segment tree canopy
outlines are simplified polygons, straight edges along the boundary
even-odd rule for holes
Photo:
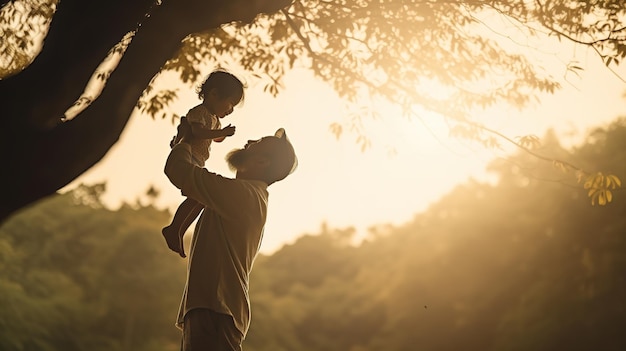
[[[554,92],[561,84],[553,73],[526,54],[534,48],[516,44],[514,36],[563,40],[593,51],[609,70],[619,65],[626,54],[625,11],[622,1],[446,1],[402,0],[365,1],[357,0],[318,1],[231,1],[227,3],[201,0],[169,1],[108,1],[86,11],[82,2],[75,0],[51,0],[23,1],[2,1],[1,31],[6,39],[0,47],[2,70],[0,85],[0,102],[3,106],[2,159],[16,170],[6,178],[13,186],[2,189],[0,218],[5,218],[14,211],[61,188],[98,162],[118,139],[130,115],[137,107],[156,116],[176,95],[171,92],[153,90],[150,84],[161,70],[178,71],[183,82],[195,82],[204,64],[212,58],[217,63],[233,60],[265,81],[268,93],[277,94],[282,88],[282,76],[294,66],[306,67],[331,85],[342,97],[356,104],[374,104],[381,99],[401,106],[406,118],[426,118],[428,111],[446,118],[455,133],[493,146],[506,138],[474,119],[481,109],[503,101],[522,107],[540,92]],[[582,183],[597,187],[605,202],[611,201],[606,192],[619,184],[619,178],[558,161],[563,168],[573,170]],[[107,83],[99,96],[87,96],[88,107],[75,118],[65,119],[65,113],[80,97],[86,84],[94,73]],[[49,22],[43,48],[31,63],[29,55],[32,29]],[[113,71],[97,71],[100,64],[111,52],[124,53]],[[364,112],[349,116],[348,128],[359,133]],[[568,62],[563,69],[575,72],[584,69],[577,62]],[[333,129],[338,136],[346,127],[338,122]],[[364,132],[358,142],[366,148],[368,141]],[[130,44],[119,44],[132,33]],[[33,22],[16,21],[21,16]],[[375,116],[377,112],[373,107],[368,114]],[[523,142],[513,142],[527,149]]]

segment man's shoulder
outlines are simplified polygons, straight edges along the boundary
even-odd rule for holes
[[[265,182],[257,180],[240,180],[242,186],[252,191],[261,197],[266,198],[269,196],[268,190],[268,186]]]
[[[260,206],[267,206],[269,196],[268,185],[262,181],[232,178],[208,171],[205,167],[203,171],[210,175],[212,184],[209,188],[213,198],[218,203],[238,203],[237,208],[256,208]]]

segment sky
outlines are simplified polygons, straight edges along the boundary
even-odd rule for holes
[[[244,103],[222,121],[222,125],[233,124],[237,127],[235,135],[220,143],[214,143],[205,168],[228,177],[235,176],[226,166],[224,156],[232,149],[242,147],[246,141],[273,134],[277,128],[285,128],[299,159],[299,167],[291,176],[270,186],[270,203],[261,252],[269,254],[294,241],[301,235],[319,233],[323,224],[331,228],[355,227],[358,239],[365,237],[371,227],[390,224],[399,225],[409,221],[457,185],[473,178],[482,181],[494,181],[484,168],[493,158],[505,156],[507,151],[488,150],[471,142],[450,138],[444,123],[436,118],[426,119],[426,123],[403,120],[393,106],[384,109],[381,119],[367,122],[368,135],[372,140],[372,146],[363,152],[355,141],[356,135],[346,131],[338,140],[328,127],[334,122],[345,122],[346,106],[329,85],[312,77],[309,71],[297,70],[287,75],[283,91],[275,98],[263,92],[262,85],[249,84]],[[511,138],[531,134],[541,137],[548,128],[554,129],[562,138],[564,144],[578,143],[590,127],[605,125],[626,112],[626,101],[623,97],[626,84],[592,57],[586,61],[580,76],[569,76],[558,93],[542,96],[539,102],[522,111],[501,106],[481,114],[480,119]],[[121,137],[101,162],[62,190],[66,191],[81,183],[90,184],[107,181],[107,192],[102,200],[114,210],[122,203],[135,203],[152,185],[162,192],[156,202],[157,207],[170,209],[172,213],[183,198],[163,174],[163,166],[169,151],[169,142],[177,127],[168,119],[155,119],[135,112]],[[191,87],[180,86],[180,100],[171,108],[180,116],[200,102]],[[161,84],[168,87],[177,83],[164,75]]]

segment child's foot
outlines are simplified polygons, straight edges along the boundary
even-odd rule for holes
[[[182,235],[179,234],[177,229],[170,226],[162,228],[162,234],[164,237],[169,248],[173,251],[178,253],[181,257],[185,258],[186,256],[184,252],[184,248],[182,240]]]

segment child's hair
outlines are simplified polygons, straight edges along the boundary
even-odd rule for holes
[[[227,98],[231,97],[236,98],[239,102],[243,101],[244,95],[244,84],[234,75],[224,70],[218,69],[209,74],[202,84],[197,88],[197,92],[200,99],[204,99],[205,96],[210,90],[215,88],[219,98]]]

